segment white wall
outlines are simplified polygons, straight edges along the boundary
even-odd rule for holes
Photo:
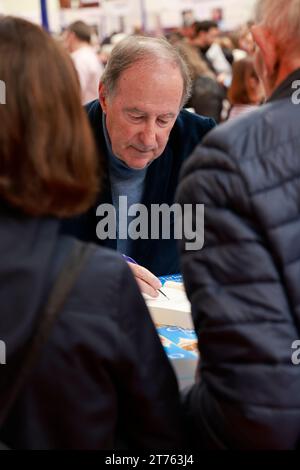
[[[229,29],[233,28],[245,22],[251,18],[254,4],[257,0],[112,0],[109,2],[101,1],[103,7],[99,12],[99,9],[80,9],[67,12],[61,13],[59,7],[59,0],[47,0],[50,27],[52,31],[59,31],[61,25],[66,24],[77,19],[83,19],[89,23],[98,24],[102,27],[104,34],[108,33],[119,27],[119,16],[125,16],[125,30],[129,33],[135,25],[141,24],[141,5],[144,4],[147,14],[147,28],[154,31],[159,25],[163,27],[176,27],[181,25],[181,13],[183,10],[190,9],[194,10],[197,19],[210,18],[211,10],[215,7],[221,7],[224,11],[224,19],[225,27]],[[0,0],[0,13],[22,16],[39,23],[40,21],[40,0]]]
[[[40,21],[40,9],[39,0],[22,0],[18,1],[8,0],[1,0],[0,7],[0,13],[8,14],[10,15],[21,16],[30,19],[34,21]]]
[[[90,24],[95,24],[100,26],[103,31],[103,35],[108,34],[112,31],[118,29],[121,15],[125,18],[125,26],[126,32],[131,33],[133,26],[141,23],[140,0],[113,0],[109,2],[102,1],[103,8],[90,8],[67,10],[61,11],[59,7],[59,0],[47,0],[47,4],[50,28],[53,32],[59,32],[62,26],[66,25],[73,21],[80,19]],[[40,0],[0,0],[0,13],[23,17],[37,23],[41,23]]]
[[[149,27],[152,28],[157,20],[157,17],[160,16],[160,20],[163,27],[181,26],[181,12],[184,10],[190,9],[194,11],[196,19],[209,19],[213,8],[218,7],[223,8],[224,14],[224,26],[228,29],[232,29],[244,23],[252,18],[254,7],[256,0],[144,0],[147,8],[148,14]]]
[[[0,0],[0,13],[10,15],[18,16],[23,17],[39,24],[41,23],[40,0]],[[48,11],[49,21],[51,28],[56,32],[60,27],[60,21],[59,0],[47,0]]]

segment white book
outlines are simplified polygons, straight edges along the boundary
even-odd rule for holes
[[[191,305],[186,295],[183,283],[167,281],[161,289],[168,298],[160,294],[158,298],[154,299],[144,294],[145,300],[151,315],[152,319],[156,326],[161,336],[163,326],[177,327],[186,330],[194,330],[194,327],[191,314]],[[180,389],[182,390],[186,387],[192,385],[195,381],[195,377],[196,369],[199,358],[198,351],[189,352],[189,347],[188,340],[185,339],[185,345],[180,342],[176,344],[166,338],[161,338],[166,352],[176,373]]]
[[[167,298],[160,293],[158,298],[154,299],[145,295],[145,299],[153,321],[157,325],[169,325],[176,326],[187,329],[194,329],[191,313],[191,306],[184,289],[183,284],[171,282],[166,282],[164,286],[160,289],[165,293],[168,298]]]

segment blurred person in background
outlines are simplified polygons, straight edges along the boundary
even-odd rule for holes
[[[85,261],[67,298],[59,301],[71,275],[78,267],[71,255],[83,253],[87,246],[60,233],[61,219],[83,212],[95,201],[103,171],[99,162],[85,111],[81,104],[79,82],[72,63],[66,52],[39,27],[21,19],[8,17],[0,19],[0,77],[8,84],[6,105],[0,105],[0,306],[0,339],[6,343],[6,366],[0,365],[0,440],[13,449],[145,449],[174,449],[183,443],[177,383],[139,290],[128,266],[118,253],[96,246],[88,246],[90,255]],[[41,327],[46,338],[35,353],[35,362],[26,367],[24,363]],[[57,294],[51,298],[61,309],[50,330],[48,322],[56,307],[48,301],[55,285]],[[26,369],[27,373],[15,396],[13,390]],[[55,284],[64,272],[63,283]]]
[[[81,87],[82,103],[85,104],[93,100],[97,97],[98,93],[99,80],[103,72],[103,66],[96,52],[91,44],[92,31],[91,27],[82,21],[76,21],[68,26],[63,35],[63,39],[65,46],[70,54],[73,61],[79,77]]]
[[[255,42],[252,34],[251,29],[253,25],[253,22],[249,21],[248,23],[241,28],[239,32],[238,43],[241,50],[245,51],[247,55],[252,55],[255,51]]]
[[[233,44],[233,49],[232,53],[235,61],[237,61],[245,58],[248,56],[252,56],[254,52],[255,46],[251,30],[252,21],[247,23],[236,30],[231,32],[229,35]]]
[[[263,86],[256,72],[253,59],[250,56],[234,63],[233,68],[233,77],[231,85],[228,91],[228,98],[231,105],[231,109],[229,113],[229,119],[235,118],[244,113],[254,110],[263,102],[264,94]]]
[[[230,32],[229,35],[231,41],[233,46],[232,53],[234,61],[234,62],[243,59],[247,57],[248,55],[246,51],[241,49],[240,46],[239,42],[240,34],[240,29],[236,29],[236,30]]]
[[[105,38],[105,39],[101,44],[99,55],[101,61],[104,66],[106,66],[112,52],[112,51],[116,44],[126,38],[128,35],[124,33],[120,32],[113,32],[110,36],[110,37]],[[98,94],[97,92],[97,96],[98,98]]]
[[[199,380],[185,395],[186,414],[195,446],[207,448],[254,449],[300,449],[300,371],[299,364],[300,312],[300,181],[299,94],[300,72],[300,0],[259,0],[252,32],[256,46],[254,56],[255,67],[263,85],[267,102],[255,111],[219,126],[208,135],[184,167],[179,192],[179,199],[182,204],[205,204],[205,243],[202,251],[185,251],[183,242],[182,265],[186,289],[192,304],[193,317],[198,337],[201,356]]]
[[[221,46],[218,42],[218,39],[220,32],[218,24],[210,20],[205,21],[195,21],[193,25],[193,30],[194,32],[193,37],[190,41],[191,44],[197,47],[200,57],[205,60],[210,69],[216,74],[219,81],[221,83],[226,87],[230,86],[231,78],[231,65],[224,53]]]
[[[172,31],[165,36],[169,43],[174,46],[181,43],[184,39],[184,37],[180,31],[178,30],[174,30],[176,31]]]
[[[213,118],[218,123],[220,122],[223,105],[223,101],[226,95],[223,87],[217,82],[215,74],[210,70],[205,61],[201,59],[196,48],[184,41],[180,41],[175,46],[184,58],[189,68],[192,80],[192,91],[191,96],[185,106],[188,108],[192,108],[197,114]]]
[[[229,34],[225,35],[226,34],[222,34],[217,40],[217,42],[221,47],[224,55],[226,59],[229,63],[232,67],[232,65],[234,61],[234,57],[233,53],[234,47],[233,43]]]

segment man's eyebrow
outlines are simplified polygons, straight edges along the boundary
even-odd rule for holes
[[[148,114],[139,109],[134,107],[135,108],[125,108],[125,112],[127,112],[141,115],[145,115]],[[170,113],[161,114],[157,117],[161,118],[165,118],[165,119],[169,118],[173,119],[172,118],[176,117],[176,114],[172,112],[168,112]]]
[[[172,118],[176,117],[176,114],[171,112],[167,113],[159,115],[160,118]]]
[[[125,111],[128,112],[138,114],[144,115],[145,113],[145,112],[137,108],[125,108]]]

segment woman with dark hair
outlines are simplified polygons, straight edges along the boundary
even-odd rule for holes
[[[6,85],[6,104],[0,105],[0,328],[0,340],[6,347],[6,365],[0,364],[0,440],[12,448],[33,449],[75,448],[80,449],[111,449],[119,446],[139,448],[171,448],[181,445],[181,427],[177,384],[143,300],[128,267],[117,253],[98,247],[91,249],[93,256],[86,257],[80,272],[74,253],[82,253],[86,246],[59,233],[60,219],[81,213],[90,207],[98,190],[99,173],[93,141],[85,113],[81,106],[79,84],[72,64],[66,53],[39,27],[20,19],[5,17],[0,20],[0,78]]]

